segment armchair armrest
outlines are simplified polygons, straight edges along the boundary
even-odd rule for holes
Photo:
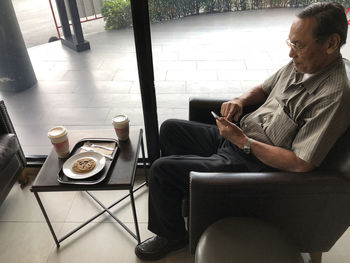
[[[21,162],[23,166],[23,168],[26,164],[26,161],[24,153],[21,147],[15,130],[9,115],[7,109],[3,100],[0,100],[0,134],[15,134],[17,142],[18,142],[19,148],[17,152],[17,156],[18,158]]]
[[[227,101],[228,100],[220,99],[198,98],[190,98],[189,103],[189,120],[191,121],[195,121],[204,123],[209,124],[216,124],[214,119],[210,112],[213,111],[218,114],[220,113],[221,106],[223,102]]]
[[[223,102],[229,101],[229,99],[222,99],[200,98],[190,98],[189,103],[189,120],[191,121],[195,121],[208,124],[212,124],[216,125],[215,119],[212,116],[210,112],[213,111],[218,114],[220,114],[221,106]],[[248,106],[244,107],[242,116],[257,109],[259,107],[256,105],[251,105],[253,106]]]
[[[243,216],[260,218],[280,228],[291,237],[303,252],[328,251],[345,231],[350,223],[350,213],[348,208],[350,203],[350,183],[338,173],[324,173],[320,172],[300,173],[277,172],[261,173],[207,173],[191,172],[190,197],[190,217],[189,221],[190,237],[190,248],[193,253],[201,235],[208,226],[222,218],[233,216]]]

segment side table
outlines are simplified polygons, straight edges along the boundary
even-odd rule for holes
[[[57,181],[57,175],[66,159],[59,159],[53,148],[38,174],[30,190],[33,192],[44,216],[55,242],[58,248],[61,242],[101,215],[106,212],[132,236],[140,243],[140,236],[134,198],[134,193],[146,184],[146,181],[134,189],[135,174],[139,155],[141,149],[144,168],[146,168],[143,138],[143,129],[130,132],[130,139],[127,141],[119,141],[119,145],[120,151],[115,162],[110,168],[109,174],[105,180],[100,183],[93,185],[74,185],[62,184]],[[100,212],[64,236],[58,239],[54,231],[49,218],[39,196],[39,192],[54,192],[57,191],[84,191],[98,204],[104,209]],[[135,226],[136,234],[134,233],[109,210],[128,197],[130,198]],[[71,149],[80,140],[84,138],[112,138],[117,137],[112,129],[110,130],[91,130],[69,131],[69,141]],[[106,208],[90,191],[96,191],[98,190],[129,190],[129,193]]]

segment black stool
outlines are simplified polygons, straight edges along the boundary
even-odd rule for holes
[[[248,218],[225,218],[211,225],[202,235],[196,249],[195,260],[196,263],[211,263],[215,262],[226,263],[304,263],[302,257],[296,245],[278,229],[268,224],[256,219]]]

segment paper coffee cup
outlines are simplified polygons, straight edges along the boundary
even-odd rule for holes
[[[123,141],[129,139],[129,120],[127,116],[125,115],[118,115],[113,118],[113,125],[118,138],[118,139]]]
[[[68,156],[69,154],[69,148],[68,133],[66,128],[62,126],[52,127],[48,132],[48,136],[50,139],[56,151],[59,158],[64,158]]]

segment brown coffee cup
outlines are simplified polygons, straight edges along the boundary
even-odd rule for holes
[[[113,122],[112,122],[116,133],[119,140],[124,141],[129,139],[129,120],[127,116],[122,114],[123,115],[118,115],[113,118]]]
[[[66,128],[62,126],[58,126],[51,128],[48,132],[48,137],[50,138],[51,142],[54,147],[57,154],[59,158],[64,158],[68,156],[70,151],[69,150],[68,132]]]

